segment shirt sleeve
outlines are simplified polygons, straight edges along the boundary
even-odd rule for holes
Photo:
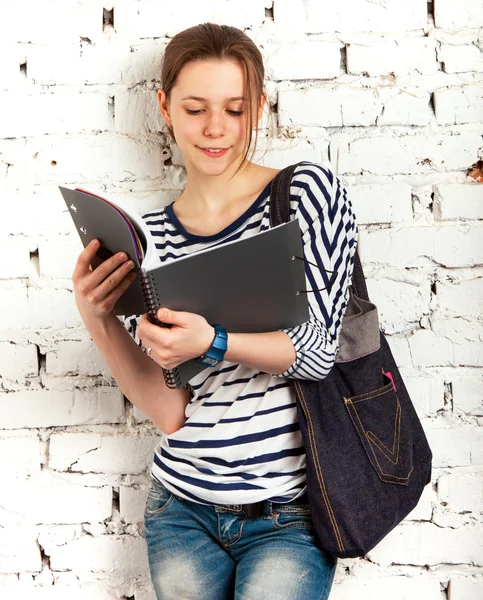
[[[298,218],[301,229],[305,266],[306,282],[310,317],[308,321],[294,328],[284,329],[293,342],[296,354],[295,362],[279,377],[313,380],[320,380],[326,377],[333,366],[338,349],[338,341],[342,319],[347,305],[348,289],[352,276],[356,246],[357,227],[351,203],[339,179],[327,168],[311,163],[304,163],[296,168],[291,184],[290,196],[291,218]]]
[[[132,337],[138,346],[142,347],[142,343],[137,334],[141,315],[134,315],[128,316],[120,320],[123,322],[124,326],[128,332]]]

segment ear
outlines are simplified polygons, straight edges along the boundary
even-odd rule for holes
[[[262,117],[264,108],[267,101],[267,98],[265,93],[263,93],[261,97],[260,105],[258,113],[258,123]]]
[[[167,99],[165,91],[161,89],[162,90],[158,90],[157,96],[158,102],[162,116],[166,123],[169,129],[172,127],[172,123],[169,112],[169,103]]]

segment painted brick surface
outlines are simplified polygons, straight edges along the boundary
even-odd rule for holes
[[[156,600],[149,578],[142,520],[153,452],[160,434],[143,412],[123,398],[83,325],[75,305],[71,276],[81,246],[57,186],[81,186],[105,192],[133,211],[147,212],[177,199],[187,180],[178,146],[170,142],[156,102],[163,51],[171,36],[186,27],[209,20],[241,27],[260,46],[266,65],[266,87],[273,113],[260,121],[257,160],[276,169],[301,160],[330,161],[352,199],[359,226],[359,247],[372,299],[434,453],[433,476],[417,507],[367,558],[339,561],[331,600],[475,600],[483,595],[483,302],[483,185],[482,164],[483,83],[482,0],[340,0],[334,3],[317,0],[181,0],[172,4],[155,0],[17,0],[0,6],[0,290],[0,597],[28,600]]]

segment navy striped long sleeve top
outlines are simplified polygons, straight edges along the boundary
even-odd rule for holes
[[[186,421],[183,427],[171,435],[162,434],[155,451],[152,473],[170,490],[181,497],[203,503],[226,504],[252,503],[267,499],[280,502],[289,501],[305,490],[305,455],[298,423],[294,393],[289,384],[288,378],[317,380],[326,377],[334,363],[342,318],[346,307],[356,245],[357,229],[351,203],[339,180],[328,167],[306,162],[297,166],[291,182],[290,195],[290,218],[298,218],[302,235],[310,315],[310,319],[302,325],[286,330],[294,345],[297,360],[282,374],[272,375],[226,361],[204,371],[190,381],[193,396],[186,409]],[[185,230],[177,218],[171,205],[145,215],[144,219],[152,234],[162,262],[167,262],[188,254],[233,240],[244,238],[269,228],[269,205],[270,185],[269,183],[249,209],[234,222],[217,234],[209,236],[194,235]],[[138,317],[126,318],[126,326],[139,344],[136,334]]]

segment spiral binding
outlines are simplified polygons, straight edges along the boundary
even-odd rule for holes
[[[160,304],[159,298],[155,291],[156,288],[154,278],[151,273],[146,273],[141,270],[140,273],[141,289],[144,302],[147,312],[148,320],[152,323],[162,327],[169,327],[169,325],[160,321],[156,317],[156,311]],[[181,386],[180,376],[177,368],[170,369],[166,369],[162,369],[165,382],[168,388],[174,389]]]

